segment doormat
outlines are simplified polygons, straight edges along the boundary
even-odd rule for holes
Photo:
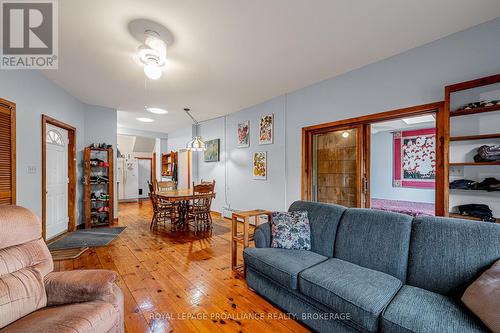
[[[106,246],[118,236],[126,227],[115,227],[113,228],[99,228],[80,230],[72,232],[60,239],[48,245],[49,250],[71,249],[87,247],[89,248]]]
[[[81,248],[76,248],[64,249],[50,250],[50,251],[53,261],[68,260],[72,260],[77,258],[81,255],[88,250],[88,247],[85,247]]]

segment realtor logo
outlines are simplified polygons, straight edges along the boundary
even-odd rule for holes
[[[0,68],[5,69],[57,69],[58,57],[57,0],[33,0],[29,1],[15,0],[0,0],[1,6],[1,17],[2,21],[1,26],[1,55]]]

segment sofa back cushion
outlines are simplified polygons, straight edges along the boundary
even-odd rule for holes
[[[406,278],[408,256],[412,217],[407,215],[370,209],[349,208],[345,211],[339,225],[335,245],[334,257],[368,268],[380,271],[396,277],[404,283]]]
[[[492,223],[435,217],[419,217],[414,220],[412,230],[409,259],[407,284],[429,290],[443,295],[459,297],[472,282],[485,270],[500,258],[500,225]]]
[[[324,256],[331,257],[333,256],[334,243],[335,241],[338,225],[343,213],[346,209],[345,207],[338,205],[301,201],[296,201],[289,207],[289,211],[307,211],[310,225],[311,237],[311,250]]]

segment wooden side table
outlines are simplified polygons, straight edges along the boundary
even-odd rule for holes
[[[237,249],[238,243],[242,244],[244,249],[248,247],[251,240],[253,240],[253,232],[251,235],[249,225],[251,217],[255,219],[255,228],[260,224],[260,219],[259,217],[264,215],[268,217],[268,221],[271,222],[272,212],[267,210],[257,209],[258,210],[244,211],[236,212],[232,213],[232,239],[231,243],[232,257],[232,270],[239,274],[245,275],[246,269],[245,264],[237,264]],[[241,220],[244,224],[242,232],[238,232],[237,227]]]

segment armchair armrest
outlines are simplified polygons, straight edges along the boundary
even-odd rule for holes
[[[271,245],[271,226],[269,222],[261,224],[260,225],[256,227],[254,233],[254,237],[255,247],[260,248],[269,248]]]
[[[76,271],[53,272],[48,274],[44,280],[45,288],[47,295],[47,306],[90,301],[100,300],[114,304],[121,295],[116,294],[121,293],[115,283],[117,279],[117,273],[109,270],[74,270]]]

